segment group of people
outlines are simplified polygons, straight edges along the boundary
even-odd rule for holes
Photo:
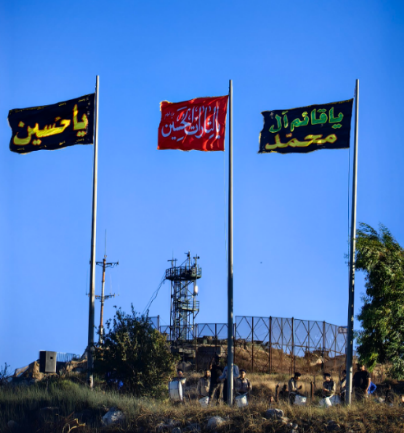
[[[210,402],[216,401],[218,404],[222,398],[222,400],[227,403],[228,399],[228,382],[227,377],[228,369],[226,365],[224,368],[220,365],[220,358],[216,355],[210,363],[208,371],[206,370],[204,378],[199,379],[198,384],[198,394],[200,398],[208,396]],[[252,390],[251,382],[246,377],[246,372],[243,368],[239,370],[238,366],[234,364],[233,367],[233,372],[234,388],[236,396],[247,394]],[[205,394],[199,393],[199,385],[203,380],[206,381],[206,375],[210,375],[209,391]]]
[[[204,375],[198,380],[196,392],[200,400],[205,398],[209,404],[223,402],[228,403],[228,393],[227,365],[223,368],[220,364],[220,360],[217,355],[212,360],[208,368],[204,371]],[[323,374],[324,381],[322,385],[322,399],[319,405],[328,407],[336,404],[343,403],[346,398],[347,386],[346,369],[342,373],[342,377],[339,382],[339,390],[337,393],[337,385],[328,372]],[[358,401],[366,399],[376,390],[376,385],[371,381],[371,377],[363,364],[358,364],[358,371],[353,375],[352,386],[352,391]],[[305,402],[305,396],[299,383],[301,376],[300,372],[295,372],[288,382],[288,387],[281,394],[288,397],[290,404],[299,404],[299,402]],[[249,394],[252,390],[252,386],[250,381],[246,376],[246,370],[240,369],[234,363],[233,368],[234,391],[236,396],[243,396]],[[183,387],[187,381],[182,370],[177,370],[178,376],[173,380],[180,382]],[[389,403],[391,399],[391,388],[386,393],[386,403]],[[273,400],[273,396],[271,396],[271,403]]]
[[[337,393],[336,384],[329,373],[324,373],[323,377],[324,381],[322,385],[322,399],[319,405],[328,407],[345,401],[346,393],[346,370],[343,370],[341,379],[339,382],[339,393]],[[371,381],[371,377],[363,364],[358,364],[358,371],[353,375],[352,385],[356,400],[360,401],[369,397],[376,389],[376,385]],[[288,394],[290,403],[294,404],[297,396],[305,397],[302,391],[302,385],[298,386],[301,374],[296,371],[294,375],[288,382]]]
[[[197,389],[198,399],[208,398],[209,405],[216,401],[216,405],[222,401],[226,403],[228,402],[228,397],[227,393],[228,381],[227,375],[228,371],[227,366],[222,367],[220,364],[220,358],[216,356],[212,359],[208,368],[204,371],[204,375],[198,380]],[[234,363],[233,368],[234,391],[236,396],[241,396],[246,395],[251,392],[252,388],[251,382],[246,376],[246,371],[243,369],[239,369]],[[179,381],[183,387],[187,381],[182,370],[178,368],[177,372],[177,376],[173,381]]]

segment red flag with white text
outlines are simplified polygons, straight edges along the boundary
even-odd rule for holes
[[[224,151],[228,96],[196,98],[188,101],[174,103],[164,101],[160,103],[161,119],[158,131],[158,149],[176,149],[186,151],[194,150],[205,151]]]

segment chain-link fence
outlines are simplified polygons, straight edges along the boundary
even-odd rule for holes
[[[235,318],[234,331],[235,361],[239,366],[254,372],[289,373],[295,370],[303,372],[312,372],[320,370],[339,371],[345,367],[346,335],[343,328],[325,322],[302,320],[290,318],[238,316]],[[200,323],[187,329],[187,335],[192,336],[186,341],[173,340],[170,326],[159,326],[159,317],[150,319],[154,327],[167,336],[167,340],[172,344],[194,347],[195,355],[200,351],[207,352],[208,347],[225,356],[227,351],[227,324],[221,323]]]

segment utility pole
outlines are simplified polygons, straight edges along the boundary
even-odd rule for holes
[[[95,298],[100,299],[101,303],[100,319],[99,336],[99,343],[103,342],[104,329],[103,324],[103,318],[104,304],[105,300],[115,297],[115,294],[104,295],[105,283],[105,276],[106,268],[110,267],[111,268],[119,265],[119,261],[117,262],[107,262],[106,260],[107,256],[106,251],[106,233],[105,235],[105,252],[104,257],[102,262],[96,262],[97,265],[102,266],[103,270],[102,277],[102,286],[101,295],[96,295]]]

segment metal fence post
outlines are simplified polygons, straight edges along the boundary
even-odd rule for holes
[[[309,352],[311,347],[310,344],[310,321],[308,321],[307,332],[307,343],[306,348],[308,364],[308,373],[310,369],[310,352]]]
[[[272,316],[270,316],[269,321],[269,373],[271,373],[271,365],[272,359],[271,354],[272,336]]]
[[[283,365],[283,351],[284,346],[283,323],[283,318],[281,318],[281,343],[280,360],[280,370],[282,369]]]
[[[254,372],[254,317],[252,317],[252,341],[251,339],[252,343],[252,372]]]
[[[233,340],[233,348],[234,352],[233,357],[233,362],[235,365],[236,361],[236,332],[237,328],[236,327],[236,323],[234,323],[234,327]]]
[[[327,322],[323,321],[323,339],[322,356],[323,359],[322,364],[322,372],[324,369],[324,364],[325,356],[324,354],[326,346],[326,323]]]
[[[218,339],[217,336],[217,323],[215,323],[215,350],[217,354]]]
[[[337,342],[338,328],[336,327],[334,327],[334,370],[336,370],[336,362],[337,346]]]
[[[294,319],[292,316],[292,324],[291,328],[292,332],[292,356],[293,368],[295,371],[295,355],[294,338]]]

